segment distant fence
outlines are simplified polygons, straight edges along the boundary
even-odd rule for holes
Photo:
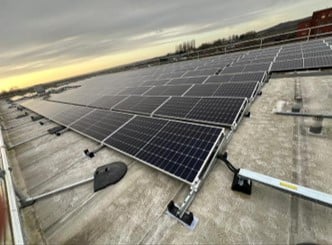
[[[307,41],[313,39],[319,38],[332,35],[332,23],[323,25],[299,29],[256,38],[238,42],[230,43],[226,45],[217,46],[200,50],[192,51],[186,53],[170,55],[165,57],[162,57],[163,61],[158,58],[152,59],[145,63],[137,62],[128,66],[135,67],[139,66],[154,65],[158,65],[162,63],[170,63],[183,60],[197,59],[209,56],[225,54],[235,52],[268,47],[273,46],[280,44],[290,43],[300,41]]]

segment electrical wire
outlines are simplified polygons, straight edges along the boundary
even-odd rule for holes
[[[231,162],[227,160],[227,158],[223,156],[221,159],[225,164],[229,170],[235,174],[236,174],[238,173],[240,169],[236,168]]]

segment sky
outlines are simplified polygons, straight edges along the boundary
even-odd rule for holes
[[[254,30],[258,31],[282,22],[308,16],[314,11],[332,6],[330,0],[225,0],[179,0],[175,1],[155,0],[55,0],[0,0],[0,91],[29,86],[39,83],[60,79],[120,65],[161,55],[175,51],[175,46],[184,41],[195,40],[197,47],[200,43],[211,41],[234,34],[239,34]]]

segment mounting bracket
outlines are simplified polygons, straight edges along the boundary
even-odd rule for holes
[[[89,151],[89,149],[86,149],[83,151],[86,156],[90,158],[93,158],[97,152],[98,152],[105,147],[103,146],[105,145],[100,145],[99,147],[92,151]]]

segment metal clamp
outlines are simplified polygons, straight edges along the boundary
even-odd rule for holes
[[[86,149],[83,151],[86,156],[90,158],[93,158],[97,152],[98,152],[105,147],[103,146],[105,145],[100,145],[99,147],[92,151],[89,151],[89,149]]]

